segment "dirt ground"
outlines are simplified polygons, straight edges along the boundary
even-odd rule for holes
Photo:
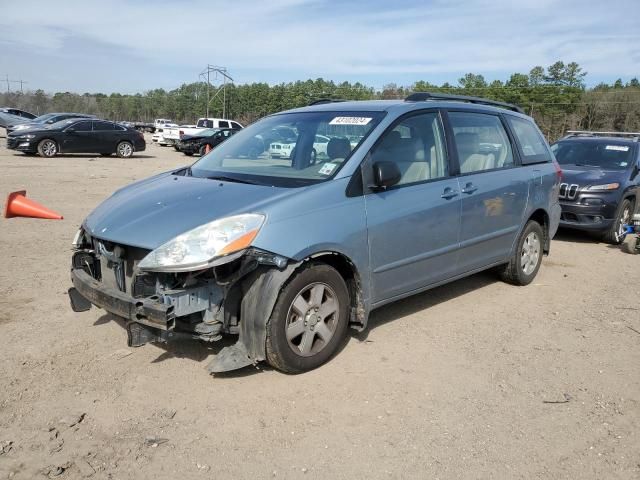
[[[150,145],[145,153],[128,160],[87,156],[68,156],[47,160],[8,152],[0,138],[0,196],[25,187],[30,197],[65,215],[63,221],[0,218],[0,479],[61,478],[131,479],[378,478],[461,479],[506,478],[639,479],[640,468],[640,259],[581,235],[560,232],[534,283],[527,287],[508,286],[486,272],[382,308],[373,314],[368,331],[351,337],[343,351],[327,365],[308,374],[289,376],[265,367],[212,377],[204,370],[213,351],[201,343],[179,342],[166,348],[150,345],[136,349],[126,348],[126,332],[112,316],[95,308],[84,314],[72,313],[68,302],[70,243],[82,219],[103,199],[124,184],[188,162],[188,158],[168,148]]]

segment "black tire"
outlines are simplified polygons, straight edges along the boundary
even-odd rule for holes
[[[605,232],[602,238],[604,242],[614,245],[619,245],[622,241],[621,235],[622,231],[622,224],[628,224],[634,212],[634,203],[629,199],[624,199],[619,206],[613,223],[610,229]]]
[[[345,338],[349,320],[348,316],[350,311],[349,292],[345,281],[335,269],[327,265],[310,263],[294,275],[281,291],[267,325],[266,351],[268,364],[285,373],[302,373],[316,368],[327,362],[340,348]],[[330,305],[330,298],[338,303],[333,307],[335,311],[325,320],[318,321],[318,306]],[[309,308],[306,315],[298,315],[293,302],[306,293],[309,293],[309,302],[303,304]],[[288,340],[286,328],[303,321],[304,331]],[[317,286],[322,286],[321,300],[319,305],[313,300],[312,293]],[[314,330],[321,322],[324,326],[323,331],[333,332],[325,344],[319,329]],[[308,355],[302,354],[302,345],[308,334],[310,339]],[[298,318],[295,322],[289,323],[289,319]],[[299,338],[299,346],[294,344]]]
[[[184,152],[183,151],[184,155],[188,156],[192,156],[193,154],[193,152]]]
[[[120,158],[129,158],[133,155],[134,149],[133,145],[128,141],[121,141],[116,147],[116,155]]]
[[[37,150],[39,155],[43,157],[50,158],[54,157],[58,152],[58,145],[54,140],[50,139],[44,139],[39,142]]]
[[[627,234],[623,241],[621,245],[621,250],[626,253],[631,254],[640,254],[639,246],[640,248],[639,240],[638,236],[634,234]]]
[[[515,250],[509,262],[499,270],[499,274],[502,280],[508,283],[519,286],[524,286],[530,284],[537,274],[542,262],[544,243],[544,232],[542,226],[534,220],[530,220],[525,226],[518,239]],[[522,263],[525,256],[525,243],[531,235],[535,235],[539,242],[538,246],[537,259],[534,264],[527,264],[534,268],[526,273]]]

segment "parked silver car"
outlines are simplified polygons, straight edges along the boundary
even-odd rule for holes
[[[303,372],[320,366],[336,353],[345,340],[348,327],[363,331],[374,308],[495,266],[505,281],[527,286],[536,275],[559,224],[558,191],[561,173],[547,144],[532,120],[516,107],[478,98],[415,94],[403,101],[327,102],[272,115],[244,129],[191,166],[152,177],[117,191],[86,218],[74,242],[70,295],[74,311],[87,310],[93,304],[127,320],[129,345],[168,341],[181,336],[213,342],[227,335],[238,335],[238,342],[219,351],[208,368],[212,373],[231,370],[264,360],[284,372]],[[256,156],[255,141],[282,127],[295,133],[295,151],[286,159],[270,155],[268,148]],[[312,155],[316,134],[329,138],[326,157]]]

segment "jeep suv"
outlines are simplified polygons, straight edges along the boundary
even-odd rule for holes
[[[561,218],[558,194],[561,172],[536,124],[515,106],[477,98],[419,93],[400,101],[323,102],[272,115],[238,132],[191,166],[163,173],[123,188],[104,201],[86,219],[75,237],[72,261],[70,298],[74,311],[87,311],[93,304],[127,320],[128,340],[131,346],[170,341],[181,337],[212,342],[236,334],[237,342],[218,351],[208,368],[211,373],[231,370],[264,360],[284,372],[301,372],[316,368],[331,358],[345,341],[348,327],[364,330],[372,309],[492,267],[506,282],[527,286],[535,277]],[[279,128],[291,131],[295,145],[289,158],[271,156],[268,149],[256,152],[253,146]],[[313,155],[317,135],[327,136],[326,155]]]
[[[594,232],[599,235],[608,243],[617,244],[622,240],[625,224],[629,223],[635,210],[640,189],[640,162],[638,137],[640,134],[628,133],[569,131],[567,135],[551,147],[564,172],[559,194],[562,211],[560,226]]]

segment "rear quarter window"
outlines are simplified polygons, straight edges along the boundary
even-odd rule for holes
[[[516,139],[522,160],[523,165],[552,162],[552,158],[545,140],[531,121],[506,114],[507,121]]]

